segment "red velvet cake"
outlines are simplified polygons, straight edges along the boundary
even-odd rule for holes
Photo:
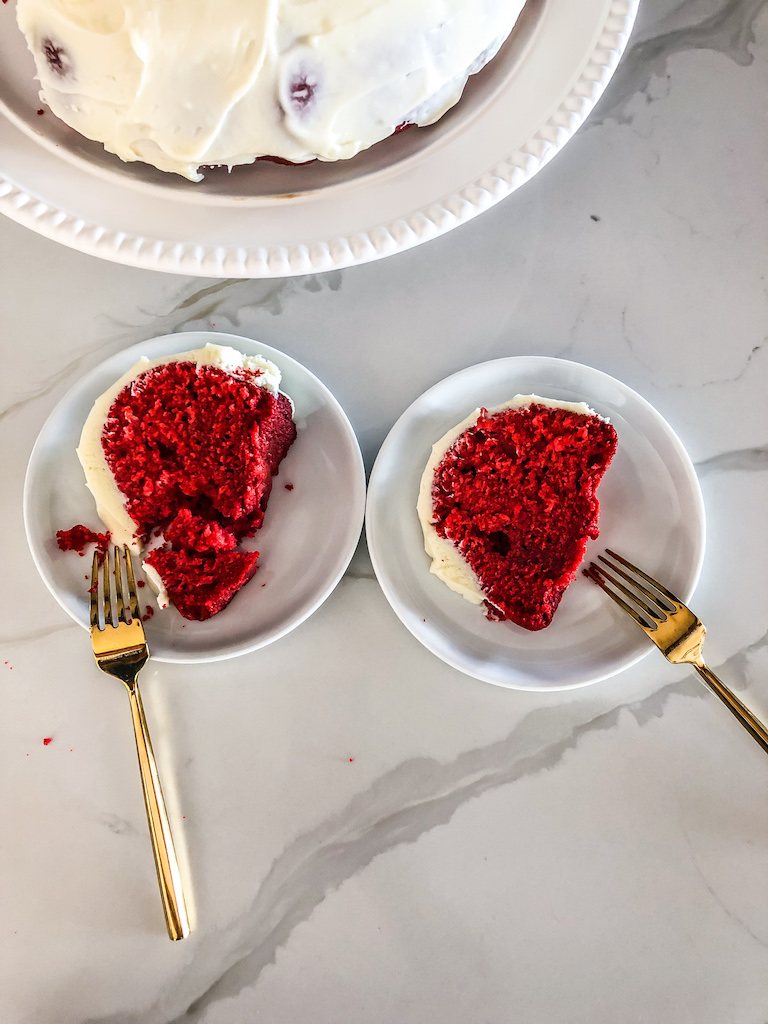
[[[162,361],[140,363],[95,405],[78,449],[90,490],[96,495],[100,516],[110,527],[114,540],[148,548],[144,564],[150,581],[159,591],[162,606],[165,590],[181,614],[190,619],[205,619],[221,610],[255,573],[258,552],[235,550],[239,542],[262,526],[273,478],[296,435],[291,401],[278,390],[279,370],[265,360],[247,359],[231,349],[209,346]]]
[[[599,507],[595,491],[617,448],[616,432],[610,424],[585,408],[528,397],[495,411],[480,410],[450,442],[441,453],[439,442],[425,476],[419,510],[427,541],[429,530],[454,548],[470,571],[460,581],[444,546],[426,544],[433,557],[433,570],[452,588],[485,605],[488,619],[508,620],[532,631],[548,626],[567,587],[574,579],[588,540],[598,535]],[[427,524],[422,514],[424,493],[432,503]],[[464,591],[471,590],[474,574],[477,599]]]
[[[202,621],[217,613],[229,603],[240,588],[251,579],[257,568],[258,552],[244,551],[226,551],[198,553],[193,551],[175,550],[164,547],[150,552],[145,562],[159,575],[170,598],[182,616],[188,619]]]

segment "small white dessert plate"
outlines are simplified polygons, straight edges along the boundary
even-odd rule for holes
[[[488,622],[481,607],[470,604],[431,574],[416,509],[420,480],[433,444],[477,407],[494,407],[521,393],[585,403],[612,422],[618,434],[618,450],[599,488],[601,536],[588,545],[585,563],[610,546],[668,585],[684,602],[690,598],[700,575],[705,545],[705,512],[700,488],[691,460],[671,427],[650,404],[624,384],[606,374],[582,364],[546,357],[509,357],[472,366],[441,381],[416,400],[397,421],[380,449],[369,483],[366,519],[367,538],[374,569],[384,592],[397,615],[418,640],[448,664],[478,679],[516,689],[551,690],[571,688],[602,680],[636,663],[653,648],[645,635],[594,584],[579,574],[564,596],[550,627],[534,633],[508,622]]]
[[[316,610],[335,588],[353,555],[362,527],[365,498],[365,473],[357,439],[345,413],[327,388],[300,363],[274,348],[245,338],[213,332],[192,332],[159,337],[124,350],[95,368],[67,393],[43,426],[30,458],[24,489],[24,522],[32,555],[42,578],[62,607],[83,627],[88,627],[89,600],[88,587],[92,547],[84,558],[58,549],[55,532],[79,524],[102,530],[75,451],[83,424],[94,401],[143,355],[151,359],[212,344],[229,345],[249,355],[263,355],[274,361],[282,372],[281,389],[294,401],[297,438],[276,475],[262,530],[247,545],[261,552],[257,573],[222,612],[205,622],[185,621],[174,608],[158,612],[150,586],[139,591],[142,604],[152,604],[156,611],[145,627],[152,656],[156,661],[188,663],[221,660],[258,649],[286,634]]]

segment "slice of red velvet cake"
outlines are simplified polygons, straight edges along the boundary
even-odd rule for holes
[[[205,348],[151,363],[142,361],[97,402],[85,426],[78,451],[89,486],[97,500],[100,517],[109,527],[115,541],[148,550],[144,563],[148,578],[159,592],[161,606],[166,592],[183,617],[204,620],[220,611],[255,573],[258,552],[237,549],[239,542],[262,526],[274,475],[296,436],[291,400],[279,391],[279,370],[265,359],[248,359],[231,349],[210,345]]]
[[[519,397],[506,406],[490,411],[480,410],[438,442],[423,477],[419,508],[427,551],[433,557],[432,570],[452,588],[476,603],[483,602],[489,619],[511,621],[531,631],[548,626],[568,585],[574,580],[588,540],[598,535],[599,508],[596,489],[615,452],[617,440],[615,429],[585,406],[554,402],[534,396]]]

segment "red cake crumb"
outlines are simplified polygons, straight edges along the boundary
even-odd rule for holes
[[[58,547],[63,551],[76,551],[80,556],[84,556],[86,545],[96,544],[98,553],[102,556],[106,553],[110,542],[110,533],[97,533],[79,524],[70,529],[57,531],[56,536]]]
[[[296,436],[290,400],[261,386],[261,371],[237,370],[231,373],[212,366],[183,361],[164,364],[138,376],[119,394],[110,408],[102,435],[102,448],[141,539],[164,536],[163,546],[152,551],[146,560],[160,575],[176,608],[188,619],[206,619],[222,609],[255,571],[257,553],[235,551],[238,541],[261,528],[274,474]]]
[[[284,486],[286,490],[291,491],[295,490],[294,489],[294,485],[291,483],[286,483]]]
[[[42,741],[44,746],[48,746],[52,741],[53,739],[54,738],[49,736],[42,739],[44,740]]]
[[[155,548],[145,559],[160,575],[171,599],[181,615],[188,619],[202,621],[222,610],[232,599],[238,590],[251,579],[257,568],[258,552],[230,551],[203,554]]]
[[[432,498],[436,532],[456,545],[460,553],[479,578],[486,600],[487,618],[511,621],[530,630],[540,630],[549,624],[567,587],[574,579],[588,540],[598,535],[599,504],[594,493],[615,452],[617,441],[614,427],[598,418],[536,404],[524,408],[489,414],[483,410],[476,424],[464,432],[450,447],[435,472]]]
[[[146,622],[152,618],[154,614],[154,609],[151,605],[147,605],[142,616],[142,622]]]

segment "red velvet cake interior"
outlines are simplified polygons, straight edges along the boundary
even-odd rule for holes
[[[229,603],[240,588],[251,579],[257,568],[258,552],[242,551],[226,551],[201,553],[164,548],[151,551],[145,561],[160,575],[171,599],[181,615],[190,620],[205,620],[220,611]]]
[[[574,579],[588,540],[597,536],[599,511],[596,489],[615,452],[617,441],[615,429],[600,418],[542,405],[535,405],[488,414],[484,409],[476,424],[457,437],[435,470],[432,496],[434,525],[438,534],[452,542],[478,577],[484,594],[487,618],[512,621],[532,631],[548,626],[567,587]]]
[[[241,538],[252,535],[262,524],[274,474],[296,436],[289,398],[259,385],[259,373],[245,369],[228,372],[216,366],[184,361],[165,363],[141,374],[121,391],[110,408],[101,439],[103,452],[141,540],[146,541],[162,530],[164,545],[151,551],[145,560],[159,573],[177,609],[187,618],[204,619],[221,610],[256,570],[257,552],[234,551]]]

